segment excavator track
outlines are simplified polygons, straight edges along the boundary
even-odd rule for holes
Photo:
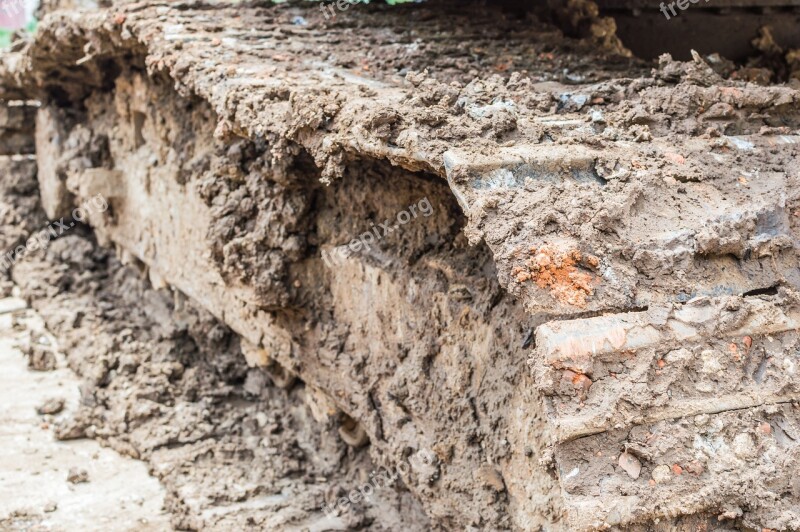
[[[796,84],[757,84],[723,71],[703,51],[682,62],[663,55],[655,66],[630,56],[614,39],[568,39],[551,24],[482,5],[352,6],[331,16],[318,6],[139,3],[80,14],[57,10],[46,16],[34,38],[1,57],[0,99],[39,103],[6,105],[0,113],[5,165],[36,165],[38,196],[49,220],[70,219],[77,207],[101,197],[109,208],[86,212],[94,237],[158,291],[169,291],[212,315],[240,337],[243,357],[282,390],[303,385],[317,421],[337,426],[346,445],[394,469],[434,525],[445,529],[590,530],[725,526],[788,530],[800,528],[800,426],[798,229],[800,225],[800,91]],[[348,528],[358,504],[332,519],[323,509],[338,502],[329,496],[303,514],[304,525]],[[599,8],[645,10],[645,5],[607,1]]]

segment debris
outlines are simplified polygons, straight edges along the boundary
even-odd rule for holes
[[[673,474],[670,466],[666,465],[660,465],[653,469],[652,478],[657,484],[661,484],[669,482],[673,479]]]
[[[524,266],[517,266],[516,278],[519,284],[531,279],[541,288],[547,288],[555,299],[563,303],[579,307],[585,306],[588,297],[592,294],[595,281],[590,273],[578,269],[578,265],[594,268],[598,263],[598,258],[590,256],[585,256],[577,250],[561,250],[551,245],[545,245],[538,248],[530,248],[532,257],[526,260]]]
[[[697,460],[694,460],[686,465],[686,470],[690,473],[697,476],[701,475],[703,473],[704,469],[703,465]]]
[[[505,490],[505,484],[502,476],[498,470],[493,466],[484,463],[479,469],[474,472],[473,477],[480,483],[496,492],[501,492]]]
[[[89,482],[89,476],[87,471],[83,469],[75,468],[70,468],[67,478],[68,482],[74,484],[85,483]]]
[[[629,476],[635,480],[639,478],[641,470],[641,463],[635,456],[627,452],[623,452],[619,457],[618,464]]]
[[[59,413],[63,410],[65,403],[64,399],[60,398],[51,398],[46,401],[36,409],[37,413],[40,415],[55,415]]]
[[[58,440],[65,441],[86,438],[86,424],[85,420],[77,418],[69,418],[61,422],[56,426],[55,435]]]

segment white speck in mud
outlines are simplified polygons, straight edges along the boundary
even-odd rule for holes
[[[741,138],[731,136],[726,138],[733,146],[740,150],[745,151],[752,151],[754,148],[754,144],[751,142],[742,138]]]
[[[578,475],[579,473],[579,469],[580,468],[576,467],[567,474],[565,475],[563,480],[567,480],[572,478]]]

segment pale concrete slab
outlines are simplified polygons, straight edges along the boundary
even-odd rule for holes
[[[164,490],[155,478],[149,476],[145,463],[122,456],[92,440],[57,442],[52,433],[53,416],[39,416],[35,409],[50,398],[62,398],[66,401],[64,416],[75,409],[79,401],[79,379],[66,365],[63,355],[58,354],[58,368],[50,373],[28,370],[26,358],[18,347],[26,342],[32,331],[37,338],[47,334],[41,319],[33,310],[25,310],[24,302],[10,298],[0,301],[0,450],[0,530],[114,531],[154,531],[171,530],[168,514],[163,510]],[[69,471],[74,468],[88,472],[89,482],[72,485],[67,479]]]

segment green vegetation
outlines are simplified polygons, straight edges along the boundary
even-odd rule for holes
[[[11,30],[3,28],[0,28],[0,49],[6,48],[10,46],[12,36],[16,30]],[[24,29],[20,30],[27,33],[31,33],[35,31],[38,22],[34,19],[28,23]]]

